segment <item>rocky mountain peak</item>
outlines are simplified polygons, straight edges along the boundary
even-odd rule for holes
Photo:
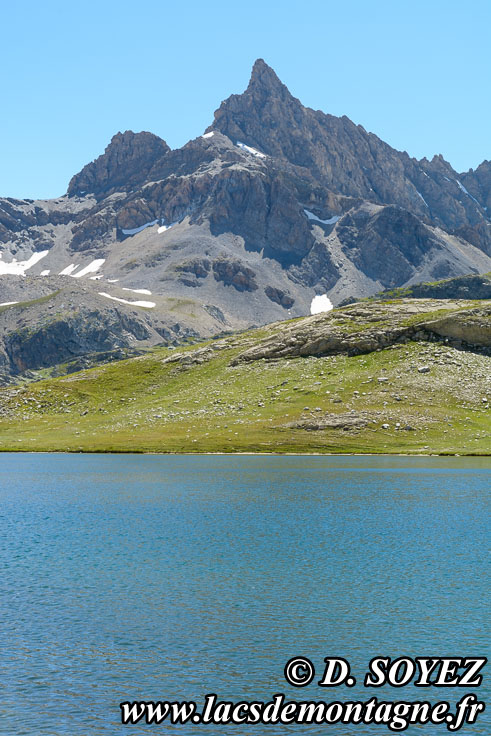
[[[240,95],[234,94],[224,101],[215,113],[215,120],[208,130],[218,130],[235,142],[241,141],[271,155],[283,156],[282,144],[286,135],[286,129],[296,128],[302,116],[303,107],[298,99],[293,97],[286,86],[282,83],[272,68],[267,65],[262,59],[258,59],[254,64],[247,89]]]
[[[338,117],[305,107],[290,92],[264,60],[258,59],[254,65],[249,85],[243,94],[231,96],[222,103],[209,130],[220,131],[235,143],[242,142],[274,158],[309,171],[320,185],[339,195],[364,199],[377,204],[393,204],[406,209],[424,221],[430,221],[460,235],[487,252],[491,253],[491,233],[487,221],[491,205],[489,166],[483,164],[474,172],[458,175],[441,154],[419,161],[394,149],[346,117]]]
[[[253,66],[249,84],[245,94],[267,93],[271,93],[291,96],[286,86],[281,81],[273,69],[262,59],[257,59]]]
[[[149,132],[140,132],[126,131],[115,134],[103,154],[87,165],[71,179],[68,189],[68,196],[82,195],[88,193],[99,195],[104,195],[120,187],[126,188],[130,185],[134,185],[143,182],[153,165],[171,150],[164,140]]]

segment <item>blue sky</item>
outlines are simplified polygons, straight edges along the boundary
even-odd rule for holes
[[[56,197],[64,193],[71,175],[102,152],[114,133],[120,130],[148,130],[162,137],[174,148],[199,135],[210,122],[221,100],[246,88],[254,59],[262,56],[303,104],[337,115],[345,115],[399,149],[419,158],[441,152],[459,172],[491,158],[491,44],[491,0],[410,0],[342,0],[318,0],[233,3],[213,0],[178,2],[91,0],[81,3],[28,1],[2,4],[2,37],[0,48],[2,103],[0,119],[0,196],[29,197]]]

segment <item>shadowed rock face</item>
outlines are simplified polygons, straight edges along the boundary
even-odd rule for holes
[[[21,374],[28,370],[49,367],[90,353],[107,352],[126,347],[131,347],[132,342],[141,342],[151,338],[151,333],[144,323],[134,316],[130,316],[115,308],[105,313],[94,309],[82,310],[39,326],[36,330],[25,328],[11,333],[6,337],[4,349],[9,361],[12,372]]]
[[[431,249],[439,247],[437,239],[433,237],[431,232],[410,212],[394,206],[387,206],[373,216],[362,210],[355,210],[347,214],[339,224],[338,233],[345,252],[357,267],[374,280],[379,279],[385,284],[394,286],[401,280],[408,280]]]
[[[487,210],[491,212],[491,161],[487,160],[479,165],[475,171],[471,170],[461,175],[461,182],[472,196],[484,205]]]
[[[491,271],[490,162],[485,160],[475,171],[459,174],[440,156],[418,161],[394,149],[349,120],[306,108],[292,95],[264,60],[256,61],[247,90],[222,102],[207,133],[172,151],[162,139],[148,132],[115,134],[105,152],[71,179],[66,196],[46,201],[0,199],[0,350],[7,345],[9,334],[25,327],[26,320],[2,309],[2,302],[30,302],[46,295],[46,280],[68,273],[80,278],[84,320],[77,355],[155,343],[160,339],[174,341],[185,335],[208,336],[224,329],[233,330],[308,314],[315,294],[326,294],[335,306],[347,299],[370,296],[384,289],[410,286],[419,282]],[[28,322],[38,336],[11,347],[19,357],[27,344],[30,358],[7,359],[7,365],[48,365],[65,354],[54,343],[70,344],[71,325],[80,323],[60,307],[59,317],[67,322],[55,333],[48,304],[28,308]],[[145,289],[156,306],[142,318],[146,330],[128,328],[140,309],[124,303],[130,289]],[[116,309],[127,318],[112,320],[101,292],[120,300]]]
[[[73,371],[87,364],[77,360],[89,355],[91,361],[97,362],[96,354],[104,354],[103,361],[124,358],[130,352],[164,342],[177,345],[184,338],[197,337],[197,332],[187,325],[179,323],[179,311],[172,312],[172,301],[165,310],[139,307],[131,303],[144,299],[149,300],[151,296],[133,295],[119,288],[116,293],[120,302],[105,297],[94,282],[82,283],[78,280],[60,277],[39,279],[15,277],[21,282],[17,287],[10,285],[11,290],[17,288],[18,303],[0,307],[0,383],[24,373],[65,363],[73,365]],[[210,334],[219,331],[220,320],[207,314],[201,323],[203,331],[208,320]]]

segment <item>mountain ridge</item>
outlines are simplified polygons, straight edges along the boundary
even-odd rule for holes
[[[315,296],[323,294],[335,305],[347,298],[368,297],[384,289],[491,270],[491,224],[487,208],[491,195],[491,164],[485,160],[474,170],[459,175],[442,156],[415,161],[348,120],[304,107],[261,58],[254,65],[247,90],[222,102],[206,132],[177,149],[171,149],[164,140],[148,132],[123,131],[114,135],[104,152],[72,177],[66,195],[53,200],[19,200],[0,197],[0,363],[14,371],[5,346],[12,331],[38,330],[37,349],[41,353],[55,315],[86,334],[82,322],[92,313],[94,348],[101,344],[108,350],[137,345],[145,331],[172,343],[186,335],[206,337],[216,333],[308,314]],[[59,290],[59,278],[69,280],[60,293],[68,295],[34,307],[18,307],[38,299],[38,293]],[[119,335],[110,329],[110,341],[96,339],[97,324],[121,324]],[[124,324],[145,324],[129,334]],[[77,290],[68,288],[71,278],[79,279]]]
[[[363,197],[380,204],[397,204],[407,208],[424,219],[433,219],[436,224],[446,227],[460,227],[466,224],[466,215],[475,224],[486,206],[468,193],[449,163],[439,153],[430,162],[425,157],[420,161],[394,149],[372,133],[368,133],[361,125],[356,125],[344,115],[340,118],[304,107],[299,100],[293,97],[263,60],[258,60],[254,66],[249,86],[242,95],[233,95],[223,102],[216,112],[214,122],[207,131],[217,129],[233,138],[241,135],[246,138],[251,130],[251,145],[256,145],[267,154],[284,156],[290,162],[313,170],[326,185],[348,196]],[[431,177],[438,177],[438,185],[445,181],[451,189],[450,193],[440,193],[441,203],[435,193],[435,182]],[[240,128],[235,119],[246,120],[251,110],[257,111],[256,119],[248,120],[248,129]],[[486,202],[489,195],[489,180],[486,161],[477,168],[483,167]],[[285,136],[285,124],[280,129],[273,123],[277,120],[283,120],[295,132]],[[490,236],[487,232],[482,242],[489,253]],[[465,173],[469,179],[482,179],[471,171]],[[267,91],[262,82],[265,78],[271,83]],[[369,172],[367,167],[360,164],[363,159],[372,166]],[[456,204],[452,199],[457,199],[461,210]],[[399,183],[402,176],[406,181]]]

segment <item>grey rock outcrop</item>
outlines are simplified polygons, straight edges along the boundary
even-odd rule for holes
[[[263,359],[272,359],[343,354],[354,355],[369,353],[413,340],[423,341],[443,338],[459,347],[478,349],[491,347],[491,304],[485,301],[482,307],[474,308],[464,302],[421,300],[406,300],[400,303],[389,304],[381,302],[372,302],[366,305],[358,304],[329,313],[315,316],[296,322],[280,332],[273,331],[272,335],[233,359],[232,365]],[[431,319],[431,312],[440,312],[444,308],[447,314]]]

